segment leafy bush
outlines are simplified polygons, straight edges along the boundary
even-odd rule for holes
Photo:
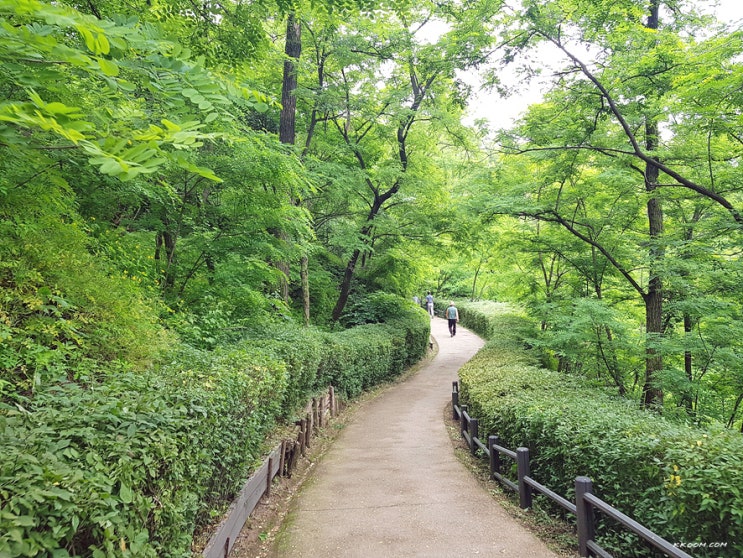
[[[329,341],[330,335],[312,327],[303,328],[298,326],[287,325],[282,327],[275,326],[265,329],[262,333],[261,337],[243,341],[237,345],[241,347],[259,347],[287,365],[288,380],[284,398],[281,404],[283,418],[290,418],[314,393],[327,387],[328,383],[322,384],[318,377],[318,371],[325,353],[324,347]]]
[[[397,297],[390,297],[397,300],[398,313],[385,324],[368,324],[340,332],[331,337],[325,347],[325,355],[320,365],[318,376],[321,385],[331,384],[351,398],[360,394],[363,390],[400,373],[404,367],[418,361],[425,354],[430,334],[430,319],[426,314],[413,304]]]
[[[266,432],[273,424],[286,380],[285,365],[257,351],[242,351],[211,355],[195,352],[180,357],[177,365],[142,374],[121,373],[104,384],[85,389],[70,383],[41,391],[24,408],[3,407],[0,422],[0,556],[70,555],[89,556],[188,556],[194,527],[209,520],[209,509],[234,497],[248,470],[258,462]],[[187,357],[193,365],[185,370],[179,365]]]
[[[517,330],[522,333],[523,338],[528,338],[534,329],[533,323],[516,314],[512,307],[505,303],[485,301],[475,303],[459,301],[457,305],[462,325],[472,330],[485,339],[491,338],[497,329],[512,329],[516,326]]]
[[[739,434],[720,428],[705,430],[675,424],[656,415],[636,409],[630,403],[591,386],[581,379],[540,368],[536,356],[525,350],[518,327],[513,327],[514,317],[505,315],[506,320],[497,319],[491,327],[493,336],[484,349],[460,371],[462,400],[469,405],[471,414],[479,419],[483,436],[496,433],[507,447],[524,446],[530,448],[532,476],[558,493],[573,497],[575,476],[586,475],[593,479],[596,492],[602,498],[671,542],[698,543],[728,543],[726,548],[694,549],[697,556],[740,556],[743,549],[743,502],[740,489],[743,484],[743,441]],[[597,532],[601,542],[606,548],[622,556],[644,556],[647,550],[640,544],[629,542],[626,532],[603,521]]]
[[[92,369],[94,361],[123,361],[142,367],[154,359],[170,339],[158,322],[157,303],[140,288],[137,277],[114,273],[87,252],[87,241],[79,223],[56,215],[47,215],[33,222],[25,222],[21,219],[0,220],[0,271],[0,379],[26,392],[59,379],[77,376]]]
[[[411,301],[396,295],[381,292],[377,292],[358,298],[349,304],[342,317],[343,324],[347,327],[352,327],[357,325],[381,323],[389,322],[396,319],[404,319],[412,314],[418,307]]]
[[[167,363],[138,374],[126,369],[97,374],[102,382],[83,385],[67,381],[42,385],[32,397],[16,397],[19,405],[0,404],[0,556],[118,556],[167,557],[188,556],[194,530],[209,523],[212,511],[224,509],[263,456],[265,437],[281,417],[289,417],[314,392],[332,383],[339,394],[354,395],[397,374],[425,353],[430,324],[425,313],[414,311],[390,324],[367,325],[331,334],[311,328],[288,327],[265,330],[263,338],[248,340],[211,352],[185,347],[172,354]]]

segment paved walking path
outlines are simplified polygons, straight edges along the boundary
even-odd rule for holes
[[[436,357],[415,375],[366,404],[339,435],[293,503],[293,509],[278,543],[276,557],[303,557],[383,558],[394,557],[471,557],[555,558],[554,554],[538,539],[507,514],[478,483],[454,455],[443,417],[444,409],[450,398],[452,381],[457,380],[457,370],[484,344],[480,338],[461,327],[452,339],[444,319],[433,318],[432,333],[440,348]]]

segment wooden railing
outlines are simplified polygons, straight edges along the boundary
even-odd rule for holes
[[[229,556],[239,534],[250,515],[264,496],[269,496],[272,483],[275,477],[279,475],[290,477],[296,466],[300,456],[304,455],[318,429],[326,425],[328,420],[338,414],[339,404],[335,396],[334,389],[331,385],[326,394],[312,399],[304,410],[303,418],[296,422],[297,430],[295,439],[282,441],[269,455],[247,481],[230,507],[225,517],[210,539],[202,553],[202,558],[225,558]]]
[[[578,538],[579,553],[581,557],[595,556],[601,558],[608,558],[612,556],[595,541],[595,524],[594,509],[610,517],[671,558],[692,558],[691,556],[597,497],[593,492],[591,479],[585,476],[580,476],[575,479],[576,503],[571,502],[538,482],[530,476],[529,451],[527,447],[520,447],[513,451],[499,445],[499,436],[489,435],[485,445],[479,438],[479,425],[477,419],[469,416],[467,405],[460,405],[458,383],[453,381],[452,398],[453,420],[459,421],[461,434],[467,443],[472,454],[476,455],[479,449],[489,460],[491,478],[496,480],[506,487],[518,493],[520,508],[525,509],[531,508],[533,492],[541,493],[576,517]],[[502,472],[501,454],[517,462],[517,478],[516,482],[505,477]]]

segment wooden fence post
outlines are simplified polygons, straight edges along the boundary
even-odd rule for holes
[[[300,441],[300,447],[301,455],[304,456],[306,452],[306,448],[308,447],[307,438],[307,420],[308,419],[304,418],[300,420],[300,436],[299,434]]]
[[[335,417],[337,413],[336,402],[334,388],[332,385],[329,387],[330,409],[331,418]]]
[[[496,473],[500,474],[500,455],[498,451],[494,446],[499,445],[499,437],[494,435],[488,436],[489,464],[490,462],[490,480],[495,479],[495,475]]]
[[[286,459],[287,447],[287,441],[282,439],[280,450],[279,473],[280,476],[285,476]]]
[[[291,447],[291,451],[289,457],[289,461],[287,467],[287,475],[290,479],[295,468],[302,450],[301,449],[301,441],[295,441]]]
[[[310,409],[307,415],[307,426],[305,430],[305,444],[307,448],[311,448],[311,441],[314,431],[314,416],[312,407],[310,405]]]
[[[591,505],[585,501],[584,495],[593,492],[592,487],[592,480],[588,477],[580,476],[575,479],[577,530],[578,534],[579,552],[579,556],[584,557],[588,557],[589,553],[587,545],[588,541],[593,540],[595,532],[595,528],[593,514],[593,509]]]
[[[466,414],[469,406],[463,405],[460,408],[460,436],[464,432],[469,432],[466,418]]]
[[[452,406],[453,420],[459,419],[457,408],[459,404],[458,382],[454,381],[452,384]]]
[[[470,450],[472,455],[475,455],[478,447],[476,441],[475,443],[475,438],[479,438],[479,420],[471,417],[469,426],[470,438]]]
[[[268,468],[267,473],[266,488],[264,494],[266,497],[270,497],[271,487],[272,486],[273,474],[272,475],[274,462],[273,456],[268,459]]]
[[[529,449],[524,447],[519,447],[516,451],[517,470],[520,506],[523,509],[527,509],[531,507],[532,503],[532,491],[530,486],[525,482],[524,478],[530,474],[529,459]]]
[[[317,398],[312,398],[311,408],[312,420],[312,435],[315,435],[315,430],[319,427],[318,412],[318,402]]]

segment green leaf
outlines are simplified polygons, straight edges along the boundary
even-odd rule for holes
[[[119,73],[119,69],[118,65],[111,61],[104,58],[96,58],[99,66],[104,73],[109,76],[117,76]]]
[[[110,50],[110,45],[108,40],[104,34],[99,33],[96,38],[96,53],[109,54]]]
[[[133,500],[133,493],[129,487],[125,483],[121,483],[119,494],[122,501],[127,504],[131,503]]]

